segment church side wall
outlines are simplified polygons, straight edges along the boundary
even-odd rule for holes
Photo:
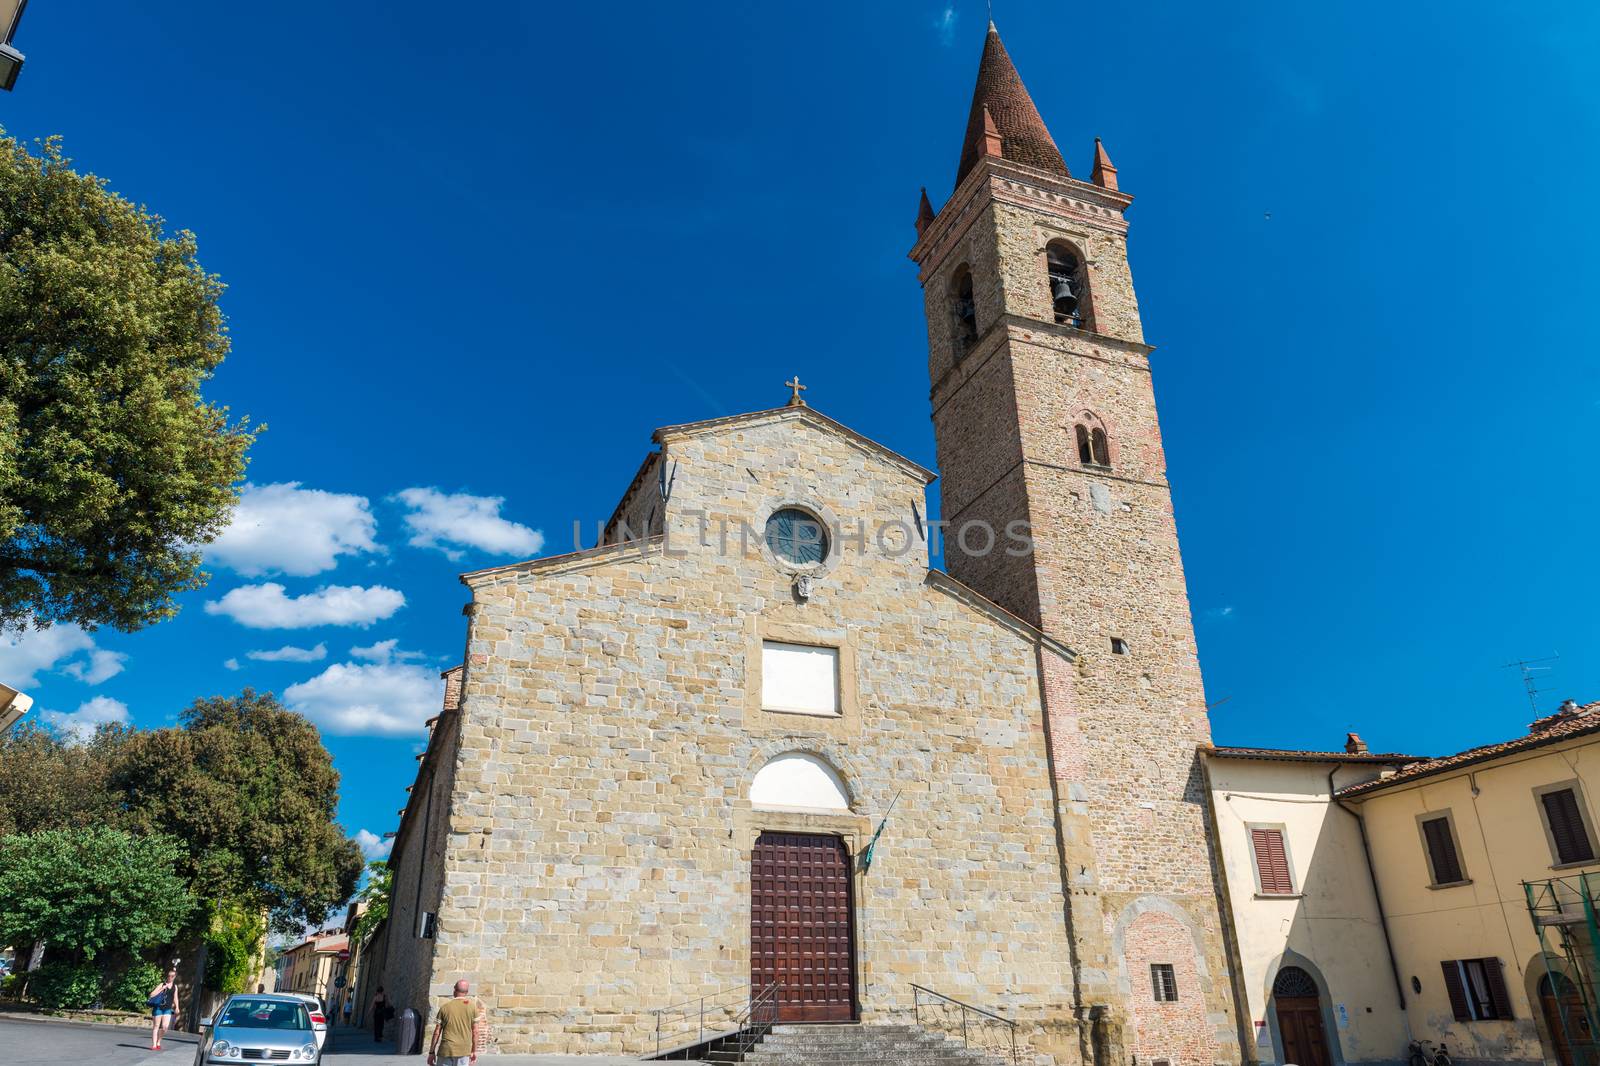
[[[613,557],[602,566],[580,560],[538,572],[503,571],[475,581],[461,761],[441,926],[439,973],[478,979],[503,1051],[636,1053],[654,1047],[651,1009],[747,983],[751,965],[750,858],[762,830],[838,834],[854,860],[897,791],[903,792],[867,875],[853,862],[858,993],[863,1020],[909,1020],[912,981],[1025,1019],[1034,1053],[1077,1062],[1065,904],[1037,676],[1039,647],[1023,630],[928,584],[920,546],[896,557],[849,542],[803,602],[763,547],[718,546],[720,519],[760,525],[773,505],[795,502],[844,523],[910,520],[922,483],[838,435],[788,420],[666,441],[679,472],[669,512],[669,555]],[[758,671],[762,638],[839,646],[843,713],[836,719],[762,711]],[[755,810],[747,799],[751,777],[770,757],[791,750],[817,754],[840,772],[852,799],[849,813]]]
[[[442,922],[436,923],[435,940],[418,936],[423,912],[440,913],[450,835],[451,797],[456,776],[456,762],[459,751],[459,712],[444,713],[432,736],[425,771],[411,791],[408,809],[416,824],[394,870],[381,982],[396,1013],[410,1006],[424,1022],[432,1017],[433,1006],[446,997],[457,976],[436,970],[436,956],[451,932]]]

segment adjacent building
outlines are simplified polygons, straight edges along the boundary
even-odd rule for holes
[[[1600,703],[1581,706],[1568,702],[1557,714],[1537,719],[1522,736],[1440,758],[1368,753],[1354,736],[1343,752],[1293,752],[1237,748],[1211,748],[1205,762],[1229,916],[1239,948],[1239,999],[1248,1012],[1247,1055],[1264,1064],[1406,1063],[1409,1041],[1443,1047],[1459,1063],[1543,1063],[1576,1066],[1598,1062],[1595,895],[1600,892],[1600,841],[1592,798],[1600,787]]]
[[[927,469],[808,405],[795,378],[786,406],[661,427],[596,548],[468,574],[466,655],[431,733],[391,856],[395,876],[388,924],[372,948],[392,1002],[427,1013],[459,976],[474,980],[504,1051],[648,1051],[660,1025],[655,1009],[703,996],[773,994],[781,1021],[911,1021],[916,984],[1016,1020],[1030,1062],[1205,1066],[1239,1061],[1238,1021],[1196,753],[1209,731],[1145,342],[1128,259],[1127,194],[1097,141],[1088,181],[1073,177],[992,26],[987,33],[951,196],[938,211],[923,193],[912,251],[926,300],[932,411],[942,481],[942,522],[930,521]],[[940,541],[949,572],[928,567]]]
[[[328,1006],[336,992],[335,983],[340,970],[349,957],[349,939],[343,928],[331,928],[309,934],[301,941],[282,953],[279,963],[276,991],[306,993],[316,996]]]

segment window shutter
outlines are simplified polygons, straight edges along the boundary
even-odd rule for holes
[[[1472,1018],[1458,962],[1454,960],[1448,960],[1441,963],[1446,990],[1455,1019],[1459,1021],[1470,1021]]]
[[[1513,1019],[1512,1007],[1500,962],[1497,958],[1486,958],[1482,960],[1484,968],[1495,1018],[1500,1019]]]
[[[1447,884],[1463,881],[1464,877],[1447,817],[1440,817],[1423,822],[1423,828],[1435,884]]]
[[[1260,878],[1261,890],[1264,894],[1288,894],[1293,892],[1293,884],[1289,869],[1281,830],[1256,828],[1251,830],[1253,846]]]
[[[1590,861],[1594,858],[1594,851],[1585,828],[1575,793],[1569,788],[1543,794],[1541,798],[1556,848],[1558,861],[1562,863]]]

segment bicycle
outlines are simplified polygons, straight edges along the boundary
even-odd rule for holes
[[[1409,1046],[1409,1066],[1453,1066],[1453,1060],[1450,1056],[1445,1045],[1441,1042],[1438,1046],[1437,1051],[1431,1051],[1429,1043],[1413,1039]]]

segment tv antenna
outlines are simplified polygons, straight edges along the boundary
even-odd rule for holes
[[[1539,664],[1551,663],[1559,660],[1559,653],[1549,656],[1531,660],[1518,660],[1505,664],[1503,668],[1516,668],[1520,671],[1534,717],[1539,717],[1540,713],[1537,707],[1537,697],[1547,691],[1538,687],[1538,682],[1543,680],[1540,674],[1553,671],[1554,667]]]

